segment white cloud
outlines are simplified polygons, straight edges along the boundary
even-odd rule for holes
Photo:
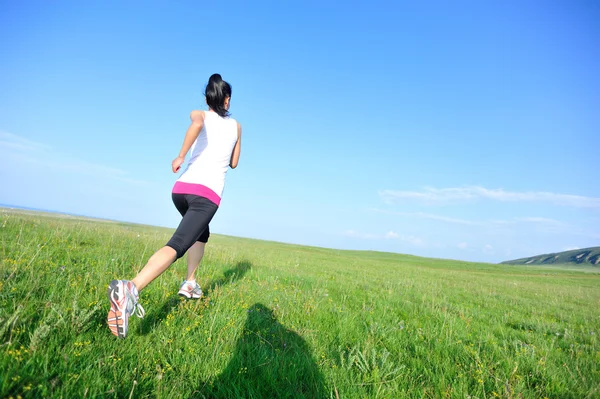
[[[408,217],[415,217],[439,221],[453,224],[457,224],[473,226],[513,225],[519,223],[533,223],[553,225],[560,226],[558,225],[564,226],[564,223],[554,219],[542,217],[521,217],[510,220],[493,220],[483,221],[469,220],[422,212],[397,212],[379,209],[375,208],[371,208],[370,211],[384,214]]]
[[[4,159],[9,159],[20,164],[27,163],[41,166],[45,168],[49,168],[102,178],[106,178],[140,186],[146,186],[150,184],[146,181],[130,178],[128,172],[120,169],[79,159],[67,157],[54,150],[50,145],[32,140],[10,133],[4,131],[0,131],[0,155]]]
[[[347,230],[342,233],[342,235],[349,237],[359,238],[364,239],[375,239],[379,238],[375,235],[362,233],[354,230]]]
[[[488,253],[492,253],[493,251],[493,246],[489,244],[486,244],[483,248],[483,252]]]
[[[420,238],[409,235],[402,235],[390,230],[385,234],[377,234],[365,233],[354,230],[347,230],[343,232],[342,231],[342,235],[349,237],[365,239],[376,240],[388,240],[390,239],[404,241],[416,246],[424,246],[424,241]]]
[[[406,191],[384,190],[378,192],[383,201],[390,204],[405,200],[415,200],[422,203],[429,204],[445,204],[469,201],[480,199],[484,199],[505,202],[533,202],[550,203],[555,205],[588,208],[593,207],[600,207],[600,198],[547,192],[535,192],[531,191],[523,192],[513,192],[502,189],[488,189],[478,186],[467,186],[456,188],[445,188],[439,189],[431,187],[427,187],[422,191]]]
[[[516,220],[490,220],[489,223],[491,225],[512,225],[516,224]]]
[[[416,246],[422,246],[424,245],[424,241],[421,239],[417,237],[411,236],[401,236],[400,239]]]
[[[477,222],[455,218],[421,212],[397,212],[384,210],[373,208],[369,210],[379,213],[401,216],[417,217],[435,220],[451,223],[469,225],[480,224]]]
[[[399,238],[400,236],[398,234],[393,231],[388,231],[390,232],[386,233],[385,238],[390,239]]]
[[[515,220],[519,222],[532,223],[550,224],[553,225],[563,225],[565,224],[561,222],[554,219],[547,218],[541,217],[523,217],[521,218],[516,218]]]
[[[11,151],[28,151],[32,152],[45,151],[51,150],[53,148],[45,144],[18,136],[4,131],[0,131],[0,150],[4,149]]]
[[[468,247],[468,243],[464,242],[462,242],[457,245],[459,247],[457,248],[463,249],[467,249]]]

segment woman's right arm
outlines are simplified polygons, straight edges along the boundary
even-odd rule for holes
[[[191,123],[186,133],[182,147],[177,158],[172,161],[172,167],[173,173],[178,172],[180,168],[184,161],[186,155],[193,144],[197,138],[203,126],[205,113],[202,111],[198,111],[194,110],[196,111],[192,111],[190,115]]]

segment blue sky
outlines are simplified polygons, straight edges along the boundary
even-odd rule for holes
[[[493,262],[566,249],[600,245],[600,187],[597,183],[600,138],[600,22],[600,6],[594,1],[321,2],[79,2],[1,2],[0,7],[0,203],[142,223],[175,227],[180,219],[169,197],[175,177],[169,166],[179,149],[193,109],[204,109],[203,89],[209,75],[217,71],[233,85],[232,114],[243,126],[243,145],[239,168],[229,172],[222,204],[210,228],[217,233],[336,248],[381,250],[426,256]]]

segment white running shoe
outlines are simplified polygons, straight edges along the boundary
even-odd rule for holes
[[[181,286],[178,294],[188,299],[198,299],[202,297],[203,293],[200,287],[195,280],[192,282],[188,281],[184,281]]]
[[[120,338],[125,338],[128,331],[128,319],[133,314],[141,318],[146,314],[142,306],[138,304],[139,295],[135,286],[131,281],[123,280],[112,280],[108,287],[108,295],[111,307],[108,313],[107,320],[108,326],[112,334]]]

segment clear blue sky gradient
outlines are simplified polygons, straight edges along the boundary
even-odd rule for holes
[[[228,174],[222,206],[211,226],[216,233],[338,248],[383,250],[426,256],[495,262],[529,255],[600,245],[600,196],[598,152],[600,145],[600,3],[592,1],[322,2],[80,2],[16,1],[0,3],[0,203],[157,225],[175,227],[180,219],[169,198],[175,177],[169,165],[178,152],[193,109],[204,109],[203,89],[210,74],[218,72],[233,85],[232,114],[244,127],[240,166]]]

